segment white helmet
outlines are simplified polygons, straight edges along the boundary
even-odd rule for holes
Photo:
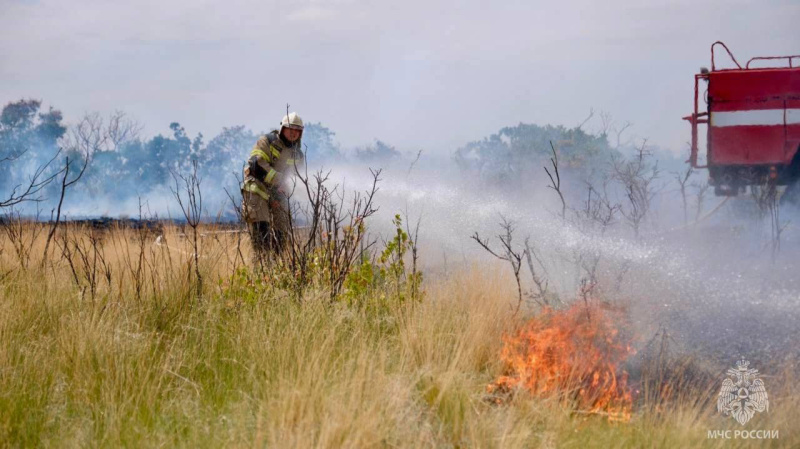
[[[286,128],[294,129],[302,131],[304,127],[302,120],[296,112],[292,112],[282,118],[281,123],[281,129]]]

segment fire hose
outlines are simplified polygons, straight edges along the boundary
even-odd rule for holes
[[[162,234],[155,239],[154,245],[160,247],[164,247],[188,256],[194,257],[196,255],[192,252],[188,252],[176,247],[169,245],[164,242],[164,235]],[[197,236],[204,237],[216,234],[230,234],[247,233],[247,230],[225,230],[221,231],[200,232]],[[189,237],[184,233],[180,233],[176,236],[187,238],[185,237]],[[200,255],[199,257],[202,258],[208,257]]]

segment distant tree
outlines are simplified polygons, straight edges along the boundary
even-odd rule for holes
[[[0,111],[0,162],[0,197],[15,197],[32,185],[37,194],[46,186],[39,183],[52,175],[54,168],[49,165],[59,148],[58,142],[65,134],[66,128],[62,123],[62,113],[52,107],[46,112],[40,114],[41,100],[22,100],[10,102]]]
[[[139,186],[149,188],[157,186],[165,186],[170,180],[170,170],[185,171],[190,167],[193,154],[192,140],[188,138],[183,127],[178,122],[173,122],[169,125],[173,133],[173,138],[158,135],[145,142],[134,141],[120,149],[120,154],[129,173],[139,181]],[[196,141],[201,143],[202,137],[197,137]],[[201,152],[199,147],[197,153]]]
[[[191,140],[187,136],[183,127],[177,122],[172,122],[169,126],[173,132],[173,136],[177,145],[178,154],[183,154],[188,155],[191,150]]]
[[[459,167],[465,170],[477,171],[484,180],[515,183],[532,174],[540,176],[542,163],[551,156],[551,141],[559,152],[560,167],[565,171],[575,170],[590,171],[611,156],[616,151],[609,146],[606,134],[595,135],[586,132],[580,126],[573,128],[549,125],[543,126],[522,123],[513,127],[506,127],[482,140],[471,142],[457,150],[454,158]]]
[[[134,120],[129,118],[124,112],[117,111],[104,118],[96,113],[86,115],[77,123],[76,128],[83,128],[83,140],[90,139],[92,148],[92,163],[87,169],[79,189],[85,189],[93,196],[107,196],[121,199],[139,192],[132,191],[131,186],[135,184],[138,170],[133,170],[133,164],[128,164],[123,154],[136,152],[125,150],[132,146],[141,148],[139,140],[142,126]]]
[[[198,159],[201,151],[203,148],[203,133],[198,133],[196,137],[192,140],[191,149],[192,154],[194,159]]]
[[[208,179],[215,179],[219,176],[230,176],[232,172],[240,172],[242,167],[258,137],[251,131],[241,126],[224,127],[221,133],[210,140],[207,146],[200,152],[199,159],[202,169],[203,176]]]
[[[22,100],[9,103],[5,106],[0,114],[0,125],[2,125],[4,131],[15,130],[23,132],[31,129],[35,125],[34,121],[41,105],[41,101],[35,100]]]
[[[0,157],[17,156],[24,152],[29,152],[29,156],[38,155],[44,153],[50,154],[53,149],[57,147],[57,141],[66,133],[66,127],[61,123],[63,118],[61,112],[51,107],[48,112],[40,113],[41,101],[37,100],[21,100],[17,102],[8,103],[0,113]]]
[[[365,162],[383,162],[381,163],[390,162],[398,159],[401,157],[401,153],[395,149],[395,147],[389,145],[377,139],[374,144],[356,150],[356,158]]]
[[[178,160],[181,152],[176,142],[159,134],[146,143],[143,154],[146,158],[140,166],[140,176],[145,183],[152,185],[163,185],[167,182],[170,168],[173,168],[174,162]]]
[[[61,111],[54,109],[50,107],[47,113],[38,113],[39,121],[35,128],[35,131],[42,143],[47,146],[55,146],[55,143],[66,133],[67,127],[62,123],[63,117]]]
[[[302,140],[307,153],[306,156],[309,161],[325,160],[341,156],[341,152],[339,146],[334,140],[335,133],[320,123],[310,123],[305,126]]]

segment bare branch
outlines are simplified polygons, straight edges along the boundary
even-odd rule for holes
[[[200,188],[201,180],[198,175],[198,164],[197,160],[192,160],[192,171],[188,174],[184,174],[171,171],[175,186],[170,188],[186,220],[192,231],[193,261],[197,281],[196,290],[198,299],[202,294],[203,279],[199,267],[199,251],[198,228],[202,218],[203,205],[202,202],[202,193]]]
[[[557,153],[551,140],[550,145],[554,156],[550,159],[553,169],[552,173],[545,165],[544,169],[549,178],[551,183],[547,186],[555,191],[558,195],[562,205],[561,216],[562,220],[565,220],[566,216],[566,203],[561,188],[561,183],[559,170]]]
[[[88,115],[72,129],[71,138],[66,141],[68,146],[64,167],[59,173],[63,173],[59,198],[55,220],[53,221],[47,237],[42,262],[42,267],[47,259],[51,242],[60,223],[62,209],[67,190],[81,179],[86,171],[94,154],[98,148],[99,142],[103,141],[98,130],[102,126],[97,115]],[[84,160],[74,177],[70,178],[70,172],[75,159],[70,159],[70,154]]]
[[[344,187],[338,185],[328,186],[330,172],[319,171],[310,176],[306,168],[304,174],[295,166],[295,178],[300,184],[300,189],[306,196],[307,207],[301,208],[293,202],[294,187],[287,200],[287,211],[290,224],[288,236],[289,242],[287,250],[279,255],[286,266],[290,267],[296,280],[296,291],[298,298],[310,279],[313,262],[326,267],[327,283],[330,287],[330,297],[333,301],[340,293],[354,263],[374,245],[375,241],[366,241],[366,220],[379,210],[374,202],[380,180],[381,170],[370,169],[372,176],[371,186],[363,192],[354,192],[350,198]],[[297,213],[305,213],[305,220],[310,224],[307,237],[303,238],[296,232],[295,225]]]
[[[416,164],[419,160],[421,156],[422,152],[422,150],[419,150],[415,158],[411,163],[408,170],[407,177],[410,176],[411,173]]]
[[[688,181],[694,172],[692,166],[688,166],[683,172],[672,172],[679,185],[679,189],[681,197],[683,209],[684,221],[684,226],[688,225],[688,213],[687,190]]]
[[[595,112],[593,108],[590,108],[589,114],[588,114],[587,118],[583,120],[583,121],[576,126],[576,129],[580,129],[592,118],[593,118]]]
[[[659,175],[658,162],[650,163],[651,154],[647,149],[647,140],[644,140],[633,157],[626,159],[616,157],[612,158],[612,169],[616,180],[622,185],[624,193],[628,200],[626,207],[622,207],[620,211],[634,231],[636,237],[639,237],[641,227],[649,215],[656,192],[655,182]]]
[[[124,112],[120,111],[116,111],[109,116],[108,124],[106,128],[106,132],[108,136],[108,146],[107,150],[116,151],[126,142],[137,139],[144,127],[134,120],[128,118]]]
[[[514,315],[517,315],[521,307],[523,296],[520,274],[522,263],[522,258],[525,257],[527,249],[520,252],[514,251],[512,243],[514,230],[513,223],[501,216],[501,221],[500,225],[504,232],[497,236],[500,241],[505,254],[499,254],[490,247],[488,240],[482,240],[477,232],[471,237],[474,240],[483,248],[493,256],[510,264],[516,281],[518,294],[518,300]]]
[[[33,174],[30,175],[28,181],[24,187],[20,184],[13,187],[11,191],[5,199],[0,200],[0,209],[11,207],[24,202],[39,202],[44,199],[38,194],[59,175],[61,171],[49,174],[46,174],[55,159],[61,154],[60,148],[51,159],[37,167]],[[15,155],[9,156],[0,161],[0,163],[12,162],[16,160],[28,151],[27,149]]]

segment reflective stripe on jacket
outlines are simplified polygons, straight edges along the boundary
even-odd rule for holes
[[[294,169],[294,166],[298,166],[302,165],[304,158],[301,148],[301,144],[300,139],[290,147],[284,144],[282,140],[278,137],[278,131],[273,131],[268,134],[261,137],[254,146],[250,154],[250,158],[255,157],[257,162],[267,175],[262,179],[258,179],[250,174],[248,165],[244,170],[244,184],[247,185],[253,182],[260,182],[265,184],[267,188],[278,187],[284,180],[284,173]]]
[[[245,182],[243,186],[242,190],[257,194],[258,196],[262,198],[266,201],[269,201],[270,196],[268,192],[263,188],[255,181],[251,180]]]

